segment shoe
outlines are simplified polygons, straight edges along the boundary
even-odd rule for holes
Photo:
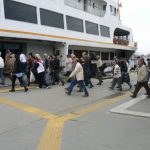
[[[93,88],[95,86],[91,85],[93,86],[89,86],[89,88]]]
[[[15,90],[9,90],[9,92],[15,92]]]
[[[71,95],[67,92],[69,91],[65,91],[66,94],[70,96]]]
[[[112,86],[111,88],[110,86],[109,89],[113,90]]]
[[[65,83],[62,83],[62,85],[63,87]]]
[[[101,85],[103,83],[98,83],[95,85]]]
[[[88,97],[90,95],[86,94],[84,95],[82,96],[84,97]]]
[[[150,95],[148,95],[147,98],[150,98]]]
[[[132,84],[129,88],[130,90],[132,88]]]
[[[26,87],[24,92],[27,92],[28,91],[28,87],[27,89]]]
[[[46,89],[50,89],[50,86],[47,86]]]
[[[129,97],[136,98],[136,96],[134,95],[132,95]]]
[[[147,93],[143,94],[146,95],[150,95]]]
[[[118,89],[118,91],[122,91],[122,89]]]

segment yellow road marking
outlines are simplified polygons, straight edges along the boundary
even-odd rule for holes
[[[59,120],[60,119],[56,119],[56,120],[49,121],[44,132],[39,145],[37,149],[38,150],[60,150],[61,142],[62,132],[64,124],[64,122]]]
[[[96,104],[90,105],[92,106],[87,106],[87,107],[75,112],[73,112],[69,114],[63,116],[58,119],[61,119],[63,121],[67,121],[81,116],[82,115],[92,112],[105,107],[115,103],[118,102],[124,98],[128,97],[130,93],[130,92],[127,93],[123,95],[119,96],[118,96],[115,98],[108,99],[102,102]]]
[[[5,104],[9,106],[11,106],[26,112],[31,113],[40,117],[43,118],[50,120],[54,119],[55,118],[59,116],[57,116],[52,114],[46,111],[44,111],[42,110],[28,105],[16,102],[5,99],[0,99],[0,103]]]
[[[9,92],[10,89],[0,89],[0,93],[5,93]],[[24,88],[22,87],[18,87],[14,90],[19,91],[24,90]],[[30,89],[34,89],[36,87],[27,87]]]
[[[40,143],[37,149],[38,150],[60,150],[61,140],[62,132],[65,121],[67,121],[81,116],[82,115],[92,112],[105,107],[115,103],[118,102],[124,98],[129,96],[129,92],[125,94],[117,97],[116,98],[108,99],[104,101],[97,104],[92,105],[80,110],[76,112],[73,112],[69,114],[62,116],[53,120],[49,121],[45,130],[41,138]]]

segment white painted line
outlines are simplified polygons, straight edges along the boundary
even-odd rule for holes
[[[133,99],[129,101],[114,108],[109,111],[112,113],[123,114],[135,116],[146,117],[150,118],[150,113],[141,112],[133,111],[125,110],[132,106],[136,104],[137,103],[141,102],[141,101],[146,99],[147,96],[146,95],[142,95],[137,98]]]

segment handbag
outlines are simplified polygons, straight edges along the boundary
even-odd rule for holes
[[[30,71],[30,82],[33,83],[35,81],[35,77],[32,71]]]

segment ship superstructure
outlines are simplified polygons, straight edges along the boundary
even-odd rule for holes
[[[53,54],[57,54],[61,55],[65,57],[69,53],[75,53],[78,57],[83,51],[87,51],[88,54],[92,56],[94,54],[101,56],[102,60],[106,61],[110,61],[114,59],[114,57],[124,57],[129,58],[134,52],[137,48],[137,46],[133,39],[133,35],[131,29],[122,25],[120,18],[119,3],[114,0],[0,0],[0,50],[4,56],[6,49],[10,49],[14,51],[23,51],[26,53],[30,52],[39,54],[48,53],[49,55]]]

